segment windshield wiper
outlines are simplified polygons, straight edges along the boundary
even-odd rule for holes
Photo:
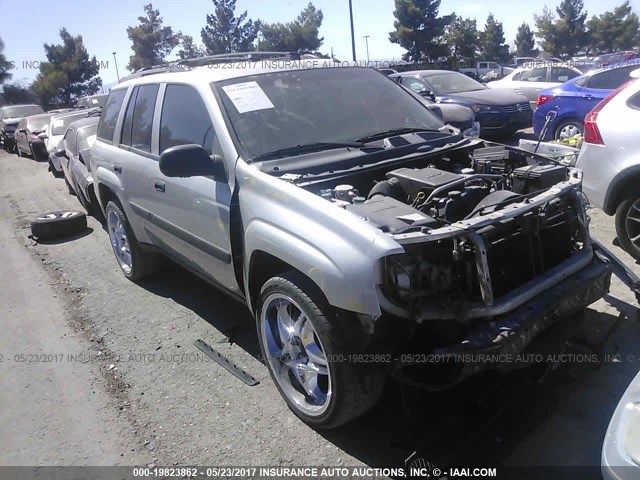
[[[408,127],[400,128],[392,129],[363,137],[357,139],[356,142],[367,142],[381,139],[397,135],[405,134],[409,133],[430,132],[440,132],[436,129],[422,128]]]
[[[280,149],[273,151],[260,154],[252,158],[251,161],[265,160],[284,157],[288,155],[298,155],[306,153],[342,148],[361,148],[365,146],[362,142],[346,142],[342,143],[320,142],[313,142],[315,143],[302,144],[295,146]]]

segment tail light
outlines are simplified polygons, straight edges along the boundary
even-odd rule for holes
[[[599,145],[604,145],[604,141],[597,125],[597,121],[598,113],[619,93],[631,83],[633,83],[634,79],[632,79],[622,85],[611,93],[595,106],[593,110],[586,115],[584,125],[584,134],[583,141],[587,143]]]
[[[537,99],[536,106],[538,107],[553,100],[556,97],[552,95],[539,95]]]

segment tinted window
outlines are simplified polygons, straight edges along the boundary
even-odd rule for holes
[[[160,130],[160,153],[171,146],[186,144],[197,144],[202,146],[211,154],[213,141],[215,134],[210,117],[200,96],[193,87],[182,85],[168,85],[166,89],[162,108]]]
[[[575,85],[582,87],[586,85],[590,78],[589,76],[585,76],[575,81]]]
[[[629,73],[638,66],[630,66],[632,67],[617,68],[609,70],[596,74],[592,75],[587,85],[587,88],[612,90],[617,88],[630,79]]]
[[[133,115],[136,99],[138,93],[139,87],[135,87],[133,90],[128,103],[123,122],[123,127],[122,129],[120,143],[124,145],[131,145],[131,138],[133,119]]]
[[[135,102],[131,131],[131,147],[148,152],[151,152],[151,141],[153,117],[159,85],[144,85],[139,87]]]
[[[536,68],[528,70],[521,72],[520,79],[521,81],[536,82],[542,82],[546,81],[546,67]]]
[[[562,67],[551,67],[550,82],[558,82],[563,83],[579,75],[579,74],[568,68]]]
[[[513,81],[519,81],[521,78],[521,73],[523,72],[519,72],[515,74],[514,75],[512,78]]]
[[[100,123],[99,123],[97,136],[100,138],[110,142],[113,141],[113,137],[120,110],[126,93],[126,89],[120,89],[110,93],[105,107],[101,115]]]
[[[78,136],[78,151],[82,151],[92,147],[95,140],[97,125],[96,126],[88,127],[81,130]]]

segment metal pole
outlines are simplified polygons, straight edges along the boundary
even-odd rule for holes
[[[369,52],[368,43],[368,39],[370,36],[371,35],[366,35],[362,37],[365,39],[366,45],[367,59],[367,63],[369,63]]]
[[[116,52],[113,52],[114,61],[116,70],[117,78],[118,82],[120,81],[118,69],[116,56]]]
[[[356,60],[355,38],[354,31],[353,14],[352,5],[352,0],[349,0],[349,4],[350,22],[351,29],[352,51],[352,56],[354,63]]]

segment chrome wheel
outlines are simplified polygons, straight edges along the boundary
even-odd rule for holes
[[[112,247],[117,260],[121,268],[127,275],[131,273],[132,269],[132,258],[127,233],[122,220],[118,214],[118,213],[111,209],[107,213],[107,220],[108,230]]]
[[[577,126],[573,124],[567,124],[562,127],[559,132],[558,139],[561,140],[565,140],[573,137],[582,133],[581,129]]]
[[[280,388],[289,401],[303,413],[309,416],[318,416],[324,413],[329,405],[332,393],[331,376],[324,348],[309,317],[293,299],[281,293],[273,293],[266,298],[260,315],[261,331],[261,339],[269,366]]]
[[[636,247],[640,249],[640,200],[636,200],[631,206],[627,212],[625,220],[625,229],[630,242]]]

